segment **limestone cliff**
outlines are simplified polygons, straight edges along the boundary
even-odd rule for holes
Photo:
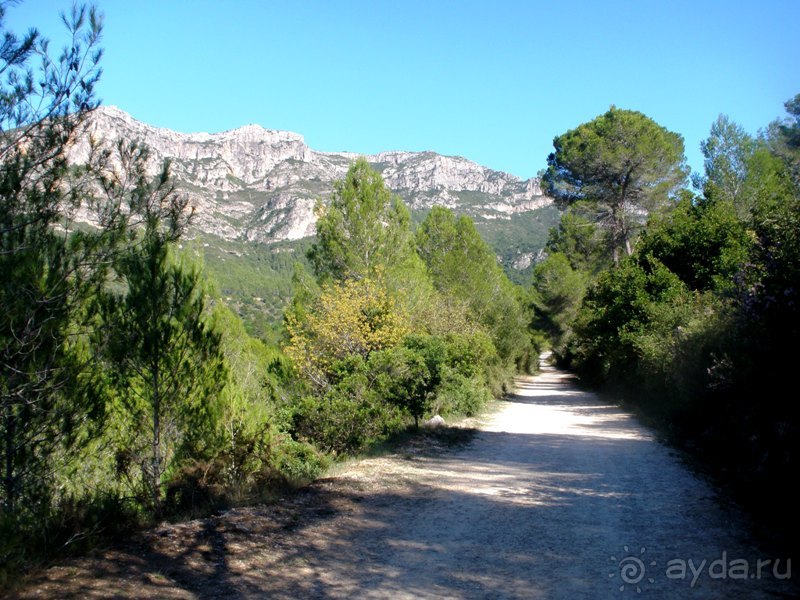
[[[319,152],[308,147],[300,134],[269,130],[255,124],[220,133],[180,133],[148,126],[115,107],[102,107],[93,114],[90,126],[91,135],[111,145],[118,140],[139,140],[151,148],[151,170],[156,171],[164,159],[170,159],[178,188],[188,194],[196,210],[195,229],[229,240],[272,242],[298,239],[314,234],[314,202],[329,198],[333,181],[344,175],[356,154]],[[524,180],[509,174],[488,169],[464,158],[444,156],[431,152],[383,152],[366,158],[383,176],[387,185],[416,210],[442,204],[481,220],[511,219],[514,214],[534,211],[552,203],[543,195],[537,179]],[[79,143],[74,150],[74,160],[79,161],[86,150],[86,143]]]

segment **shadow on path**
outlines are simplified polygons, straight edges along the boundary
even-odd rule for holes
[[[436,454],[403,454],[362,461],[339,477],[324,480],[274,506],[235,509],[223,515],[155,530],[128,548],[108,552],[105,559],[80,563],[87,584],[72,588],[68,574],[52,570],[43,576],[62,597],[261,598],[619,598],[621,593],[647,592],[658,598],[753,598],[796,597],[794,582],[777,579],[770,568],[755,576],[758,561],[777,558],[763,555],[736,514],[721,508],[710,485],[691,474],[650,432],[622,410],[576,388],[570,376],[548,367],[537,378],[523,378],[466,448]],[[731,577],[728,567],[735,559],[739,569],[748,566],[745,578]],[[709,570],[712,562],[725,563],[724,578]],[[696,571],[667,570],[690,560]],[[785,563],[776,572],[786,574]]]

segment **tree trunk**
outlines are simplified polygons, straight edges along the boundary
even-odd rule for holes
[[[612,256],[614,266],[618,266],[620,258],[620,250],[623,244],[624,234],[624,224],[619,214],[620,208],[618,204],[613,204],[611,207],[611,234]]]
[[[12,409],[14,407],[9,407],[9,412],[4,416],[5,423],[4,474],[3,478],[4,498],[3,506],[5,512],[9,515],[13,514],[15,508],[14,455],[16,424]]]
[[[158,367],[156,363],[152,368],[152,384],[153,388],[152,393],[153,421],[152,458],[152,491],[153,507],[156,514],[160,516],[161,508],[160,481],[161,471],[160,440],[160,396]]]

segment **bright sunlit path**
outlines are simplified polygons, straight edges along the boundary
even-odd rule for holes
[[[630,415],[577,388],[572,377],[544,363],[539,376],[518,378],[516,389],[502,402],[467,447],[433,452],[403,450],[398,454],[359,461],[277,506],[230,510],[222,517],[162,528],[152,544],[163,548],[174,537],[195,539],[198,549],[166,562],[156,551],[144,558],[114,554],[114,564],[125,564],[128,576],[114,592],[118,597],[191,597],[192,591],[212,597],[331,598],[415,599],[420,598],[619,598],[621,593],[648,593],[659,598],[744,599],[793,595],[792,583],[784,580],[786,562],[755,572],[759,560],[773,559],[752,542],[741,516],[717,503],[712,486],[695,476]],[[39,590],[56,589],[77,580],[87,582],[81,593],[103,589],[104,560],[72,566],[69,579],[55,569]],[[743,580],[716,576],[722,556],[754,575]],[[198,570],[203,552],[216,559],[217,569]]]
[[[550,353],[545,353],[542,358],[541,373],[534,378],[519,377],[510,400],[510,405],[493,417],[486,427],[488,431],[537,434],[568,435],[614,439],[650,440],[652,436],[636,424],[632,417],[620,412],[617,407],[601,403],[592,393],[576,390],[573,376],[549,365]]]

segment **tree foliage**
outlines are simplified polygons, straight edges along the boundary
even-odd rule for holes
[[[798,94],[784,104],[788,116],[771,123],[768,129],[767,142],[773,153],[780,158],[787,165],[791,177],[796,185],[800,185],[800,94]]]
[[[563,214],[557,227],[551,229],[545,248],[549,253],[560,253],[566,257],[572,269],[595,275],[608,267],[611,263],[607,250],[608,245],[605,232],[595,223],[581,215],[571,210],[567,210]]]
[[[533,327],[546,333],[551,341],[553,350],[560,353],[569,337],[572,323],[576,317],[587,288],[589,279],[587,273],[573,268],[565,253],[553,253],[536,266],[533,273],[532,288],[534,311]]]
[[[216,458],[221,418],[216,397],[228,381],[205,295],[201,271],[175,255],[174,246],[191,211],[170,186],[167,167],[154,181],[147,169],[147,152],[142,146],[127,141],[115,147],[89,137],[86,125],[96,104],[93,91],[99,76],[101,18],[93,8],[76,7],[63,18],[68,34],[67,46],[56,59],[35,29],[20,38],[4,28],[2,19],[12,3],[0,2],[0,265],[0,467],[0,587],[8,573],[35,554],[82,546],[103,532],[120,531],[161,504],[160,487],[179,478],[179,463]],[[137,496],[137,503],[123,497],[127,471],[140,469],[153,500]],[[70,150],[83,141],[79,165]],[[78,215],[91,222],[75,223]]]
[[[317,275],[316,281],[300,267],[295,276],[295,297],[285,316],[287,335],[286,349],[308,391],[300,402],[289,408],[291,436],[335,454],[358,451],[402,427],[408,418],[416,424],[430,411],[473,414],[495,390],[499,393],[517,362],[525,363],[532,350],[520,293],[503,274],[494,255],[466,217],[458,219],[447,209],[433,208],[414,238],[411,233],[407,209],[387,191],[379,175],[360,158],[336,186],[332,199],[320,220],[319,237],[310,255]]]
[[[593,219],[604,226],[609,232],[609,243],[614,262],[618,264],[621,250],[631,253],[633,238],[647,214],[665,205],[668,199],[684,182],[686,175],[683,140],[681,136],[667,130],[639,112],[612,108],[606,113],[555,138],[553,144],[556,151],[549,155],[543,181],[546,192],[563,206],[581,205],[593,214]]]
[[[685,192],[671,211],[652,216],[634,251],[614,269],[603,272],[589,290],[572,326],[574,333],[564,355],[583,377],[603,385],[614,385],[681,443],[715,468],[750,506],[785,529],[791,544],[800,529],[797,519],[797,495],[786,476],[796,465],[800,452],[795,433],[800,423],[798,404],[784,391],[794,386],[793,373],[798,360],[797,339],[800,334],[800,184],[797,176],[799,104],[796,97],[785,105],[791,117],[776,121],[756,139],[724,117],[719,117],[702,147],[706,160],[700,198]]]
[[[213,328],[206,302],[206,297],[200,268],[175,255],[171,246],[184,231],[191,213],[186,212],[186,199],[176,195],[169,183],[167,168],[152,185],[137,188],[135,205],[143,216],[144,226],[138,240],[120,256],[116,270],[126,290],[122,295],[108,294],[106,320],[110,328],[108,347],[113,371],[127,418],[133,432],[149,431],[149,435],[135,435],[126,449],[124,462],[136,461],[142,472],[142,480],[157,514],[161,511],[164,476],[176,456],[202,456],[213,433],[218,415],[218,395],[225,382],[225,373],[220,336]]]
[[[418,251],[429,270],[437,289],[474,301],[476,314],[486,311],[503,277],[502,271],[493,252],[477,231],[472,220],[464,215],[457,217],[452,210],[435,205],[420,226],[416,236]]]
[[[416,237],[419,254],[430,272],[434,285],[438,291],[446,296],[464,300],[472,318],[489,332],[502,360],[520,364],[529,360],[532,350],[527,328],[528,319],[524,312],[522,301],[515,287],[508,279],[497,262],[497,258],[476,230],[473,221],[466,216],[456,217],[450,209],[434,206],[419,228]]]
[[[637,252],[640,256],[654,256],[681,279],[692,290],[721,292],[731,289],[743,264],[748,260],[753,242],[752,233],[748,232],[745,222],[740,219],[733,203],[728,199],[696,199],[688,195],[680,201],[670,213],[653,219],[640,240]]]
[[[380,174],[371,167],[365,158],[361,157],[352,164],[343,180],[334,182],[334,191],[329,204],[318,203],[317,241],[308,253],[317,275],[321,279],[331,278],[341,280],[374,275],[376,268],[400,267],[413,257],[410,224],[410,213],[401,200],[386,187]]]
[[[0,89],[0,273],[0,418],[0,502],[3,514],[20,515],[48,505],[54,454],[75,442],[81,425],[103,409],[90,390],[81,390],[79,376],[88,366],[81,338],[89,318],[84,306],[104,280],[108,258],[120,238],[124,221],[118,210],[98,210],[98,228],[91,232],[74,231],[72,219],[79,207],[98,208],[102,198],[94,195],[87,182],[96,181],[103,157],[92,155],[84,169],[70,169],[65,154],[66,146],[80,133],[86,112],[96,106],[92,91],[99,75],[100,17],[92,10],[76,7],[64,20],[71,40],[58,59],[51,58],[47,43],[34,29],[20,39],[2,25],[8,3],[0,3],[0,72],[4,77]]]
[[[327,376],[335,363],[354,355],[366,358],[373,352],[397,345],[410,330],[407,318],[399,309],[396,303],[379,282],[370,278],[339,282],[330,282],[324,285],[321,294],[302,319],[295,314],[289,314],[286,325],[289,336],[289,342],[286,351],[301,373],[320,387],[326,387]]]
[[[726,202],[737,209],[740,218],[745,219],[749,215],[752,199],[752,190],[747,190],[749,165],[757,146],[756,141],[744,131],[742,127],[734,123],[724,115],[720,115],[712,125],[709,137],[700,145],[704,157],[705,177],[699,181],[706,198],[721,202]]]

